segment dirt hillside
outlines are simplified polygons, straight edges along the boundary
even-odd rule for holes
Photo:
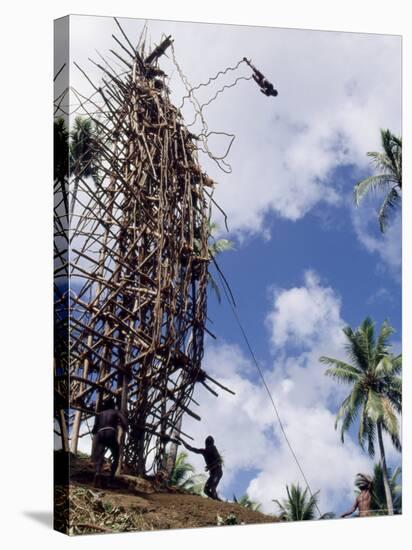
[[[119,476],[113,484],[109,485],[107,476],[103,477],[101,489],[93,487],[91,464],[86,460],[71,462],[72,472],[70,486],[57,486],[56,491],[57,502],[62,502],[60,512],[64,513],[64,503],[69,495],[70,505],[69,524],[58,529],[73,535],[78,534],[105,532],[132,531],[203,527],[207,526],[270,523],[278,521],[276,517],[260,513],[231,502],[219,502],[200,496],[190,494],[160,485],[153,479],[144,479],[129,475]],[[58,509],[55,517],[58,520],[60,514]]]

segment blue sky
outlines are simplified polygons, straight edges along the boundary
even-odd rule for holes
[[[258,236],[250,237],[242,244],[237,243],[235,251],[226,252],[218,258],[218,263],[229,280],[248,332],[253,339],[256,350],[264,355],[267,351],[267,338],[261,322],[255,320],[261,320],[268,308],[268,293],[273,285],[283,288],[301,284],[303,269],[314,269],[342,296],[342,315],[349,324],[356,327],[368,313],[380,324],[386,317],[396,329],[400,339],[401,323],[401,287],[388,266],[382,264],[376,254],[368,252],[358,240],[351,221],[351,208],[356,209],[351,203],[353,185],[357,180],[351,168],[346,168],[334,177],[345,177],[346,183],[342,191],[348,198],[348,203],[340,207],[319,206],[320,215],[315,210],[297,222],[282,219],[272,214],[267,216],[266,225],[271,228],[271,239],[266,241]],[[220,335],[224,332],[226,338],[235,339],[237,329],[231,321],[231,311],[224,305],[217,304],[214,293],[210,291],[209,310],[215,332]],[[376,238],[380,237],[377,227]]]
[[[351,219],[351,209],[355,208],[351,203],[353,185],[359,175],[355,167],[344,167],[333,176],[340,182],[345,181],[341,189],[348,199],[345,204],[339,207],[320,206],[321,214],[314,211],[298,221],[284,220],[270,213],[265,222],[271,229],[271,238],[267,240],[257,237],[249,237],[233,251],[225,253],[219,257],[219,264],[228,280],[234,293],[239,313],[255,353],[261,365],[270,372],[272,367],[274,350],[268,341],[270,329],[265,321],[271,306],[271,294],[277,289],[302,286],[303,272],[308,269],[313,270],[322,278],[323,284],[332,287],[341,300],[340,313],[346,324],[356,327],[369,314],[379,325],[387,318],[396,331],[393,340],[398,351],[400,349],[401,329],[401,291],[398,276],[391,266],[382,264],[378,255],[367,251],[357,238]],[[248,351],[232,313],[225,299],[219,304],[214,293],[209,292],[209,314],[213,321],[212,330],[223,342],[236,344],[247,358]],[[241,469],[225,489],[225,494],[229,499],[233,493],[240,494],[246,491],[260,469]],[[339,499],[333,500],[337,513],[349,506],[351,497],[346,493]],[[251,363],[249,375],[256,384],[260,383],[255,367]],[[292,354],[299,354],[299,344],[291,344],[286,351]],[[304,455],[300,457],[306,473],[310,477],[311,465],[306,462]],[[393,454],[391,463],[394,467],[401,461],[401,457]],[[379,200],[369,202],[368,207],[374,212]],[[284,482],[299,481],[298,475]],[[344,349],[337,357],[345,359]],[[374,236],[381,238],[377,228]],[[336,412],[336,402],[330,408]],[[319,364],[320,371],[325,369]],[[339,441],[338,431],[335,436]],[[312,487],[315,491],[320,487]],[[273,459],[276,463],[276,454]]]
[[[351,195],[354,183],[372,172],[365,152],[379,149],[379,129],[389,127],[394,133],[401,133],[401,39],[395,36],[150,21],[148,27],[148,39],[158,44],[162,33],[172,34],[179,68],[195,86],[247,56],[273,81],[280,94],[276,99],[263,96],[253,82],[243,80],[202,110],[208,127],[198,121],[191,129],[196,133],[212,131],[233,133],[236,138],[226,159],[231,165],[230,173],[223,172],[206,154],[200,154],[200,162],[217,184],[214,197],[227,213],[231,233],[225,234],[222,216],[215,210],[214,218],[221,227],[219,236],[234,239],[237,250],[222,255],[218,260],[235,294],[239,312],[293,444],[314,491],[320,490],[320,509],[340,513],[353,501],[353,480],[358,471],[370,472],[372,464],[351,436],[343,446],[333,426],[336,409],[346,392],[324,376],[318,359],[321,354],[344,358],[342,329],[347,323],[356,328],[368,314],[380,324],[386,317],[395,328],[394,342],[400,351],[401,326],[400,249],[400,216],[394,219],[384,238],[379,232],[376,220],[377,196],[356,209]],[[271,499],[285,496],[285,483],[303,482],[278,429],[270,404],[228,306],[209,295],[209,314],[217,341],[206,340],[204,368],[237,392],[235,397],[223,394],[217,399],[198,388],[200,423],[186,418],[183,429],[193,434],[199,447],[207,434],[212,433],[225,458],[225,472],[219,489],[227,499],[246,491],[269,511],[276,511]],[[105,54],[112,47],[111,34],[117,30],[111,18],[73,17],[71,28],[71,58],[87,69],[92,78],[97,76],[87,59],[96,49]],[[245,64],[195,92],[200,104],[206,103],[220,88],[240,76],[251,76]],[[169,76],[173,100],[178,106],[186,92],[170,53],[160,64]],[[230,137],[211,133],[207,145],[215,156],[223,156],[230,142]],[[143,22],[123,19],[122,24],[129,36],[137,41]],[[90,91],[80,74],[72,71],[72,85],[86,96]],[[182,109],[187,122],[193,120],[194,108],[187,100]],[[397,464],[401,457],[387,445],[390,463]],[[196,455],[190,458],[200,471],[204,465]]]

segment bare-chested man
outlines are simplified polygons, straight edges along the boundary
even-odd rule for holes
[[[274,88],[273,84],[268,81],[264,76],[248,59],[244,57],[242,61],[246,62],[253,71],[253,75],[252,76],[255,81],[259,86],[260,90],[264,95],[276,97],[278,94],[277,90]]]
[[[372,497],[372,480],[370,477],[363,474],[358,474],[357,479],[355,483],[360,490],[360,492],[356,498],[354,503],[350,510],[341,515],[342,518],[349,516],[355,512],[358,508],[359,513],[359,517],[365,517],[370,516]]]
[[[115,409],[115,403],[113,398],[109,398],[103,404],[102,410],[95,418],[95,422],[92,431],[94,435],[93,442],[93,457],[95,468],[94,484],[97,486],[100,480],[100,476],[106,450],[109,449],[112,455],[111,474],[111,481],[113,480],[119,461],[119,444],[117,438],[117,430],[119,423],[126,432],[127,428],[127,423],[126,419],[122,413]]]
[[[218,497],[216,489],[223,474],[222,467],[222,459],[214,443],[213,437],[209,435],[205,441],[205,449],[198,449],[193,447],[181,440],[184,446],[190,451],[198,454],[202,454],[206,463],[206,471],[209,471],[209,477],[205,485],[204,490],[205,494],[209,497],[216,500],[222,500]]]

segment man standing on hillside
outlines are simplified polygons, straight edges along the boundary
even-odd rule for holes
[[[117,429],[120,424],[125,432],[127,429],[127,422],[125,416],[119,411],[115,409],[115,400],[111,397],[103,403],[102,411],[96,415],[94,426],[92,430],[93,438],[93,459],[95,466],[94,486],[97,486],[100,480],[101,470],[103,463],[106,450],[109,449],[112,455],[111,474],[110,480],[113,481],[119,461],[119,445],[117,437]]]
[[[218,496],[216,490],[222,476],[223,475],[222,466],[223,461],[214,443],[213,437],[209,435],[205,441],[205,449],[201,449],[195,448],[186,443],[182,439],[181,441],[186,448],[190,451],[198,454],[202,454],[206,463],[206,469],[209,473],[209,477],[204,487],[204,491],[207,496],[215,500],[221,500]]]

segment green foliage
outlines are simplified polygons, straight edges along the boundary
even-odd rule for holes
[[[372,482],[372,501],[371,508],[373,515],[387,515],[387,506],[384,485],[383,469],[380,463],[374,465],[374,476]],[[397,514],[401,513],[402,509],[402,487],[400,477],[401,479],[402,472],[401,467],[397,467],[394,471],[388,468],[389,485],[393,500],[394,513]]]
[[[219,515],[216,516],[217,521],[216,525],[220,526],[235,525],[239,525],[243,524],[238,519],[236,515],[232,513],[231,513],[224,517],[223,517]]]
[[[386,432],[397,450],[401,450],[398,416],[402,409],[402,384],[399,376],[402,368],[402,358],[391,353],[388,340],[394,330],[385,320],[376,339],[375,337],[374,323],[370,318],[366,318],[358,329],[354,331],[349,327],[342,329],[347,339],[346,350],[351,364],[327,357],[321,357],[320,361],[330,367],[325,374],[340,382],[351,386],[351,390],[339,409],[336,417],[335,428],[341,423],[341,440],[344,441],[344,435],[355,422],[359,423],[358,434],[358,440],[362,449],[366,448],[371,457],[375,457],[375,444],[378,439],[381,458],[383,482],[386,487],[385,493],[386,499],[386,508],[389,514],[393,513],[393,502],[389,483],[382,432]]]
[[[114,506],[109,502],[103,502],[102,505],[105,512],[109,513],[113,512]]]
[[[188,455],[185,451],[178,453],[176,460],[170,479],[170,484],[192,494],[203,495],[203,490],[206,480],[206,476],[203,474],[196,474],[193,465],[187,461]]]
[[[368,453],[372,458],[375,454],[375,445],[378,426],[389,434],[395,447],[401,451],[398,416],[401,412],[402,404],[402,391],[401,380],[399,376],[402,366],[401,356],[394,356],[390,351],[388,340],[394,330],[388,323],[384,322],[378,335],[375,340],[374,323],[370,318],[366,318],[358,329],[354,331],[349,327],[345,327],[343,331],[347,339],[346,351],[351,363],[327,357],[321,357],[320,362],[329,366],[325,374],[339,382],[351,386],[351,390],[338,411],[336,418],[335,429],[341,424],[341,438],[343,443],[345,434],[356,421],[359,423],[358,436],[359,443],[363,450],[367,446]]]
[[[255,511],[260,511],[261,507],[261,504],[256,501],[254,501],[249,497],[247,493],[246,493],[239,499],[238,500],[234,494],[233,497],[234,502],[248,509]]]
[[[280,519],[287,521],[298,521],[313,520],[317,514],[318,492],[313,495],[309,494],[308,488],[303,489],[298,485],[291,484],[290,488],[286,485],[287,498],[282,501],[277,500],[273,500],[278,506]]]
[[[69,173],[76,176],[89,177],[87,176],[97,177],[97,170],[95,162],[94,145],[94,140],[96,135],[96,131],[91,120],[83,117],[76,117],[69,133],[64,118],[60,117],[54,123],[54,178],[60,181],[68,177]]]
[[[76,117],[72,128],[70,132],[70,145],[69,143],[71,171],[76,177],[90,177],[97,178],[97,170],[95,162],[94,143],[96,134],[93,123],[90,119],[81,117]]]
[[[94,151],[94,144],[97,132],[91,120],[87,118],[80,117],[76,117],[69,133],[64,118],[57,119],[54,124],[54,178],[61,186],[63,192],[68,193],[65,184],[71,175],[74,180],[73,193],[71,201],[71,212],[73,212],[79,186],[79,182],[82,178],[91,177],[97,182],[98,174],[96,155]]]
[[[354,199],[357,206],[367,194],[378,191],[385,191],[386,195],[380,208],[378,216],[381,231],[384,233],[390,211],[399,207],[401,201],[402,179],[402,139],[394,135],[388,130],[381,130],[381,141],[383,152],[369,152],[368,154],[374,166],[380,173],[366,178],[355,185],[354,190]]]

